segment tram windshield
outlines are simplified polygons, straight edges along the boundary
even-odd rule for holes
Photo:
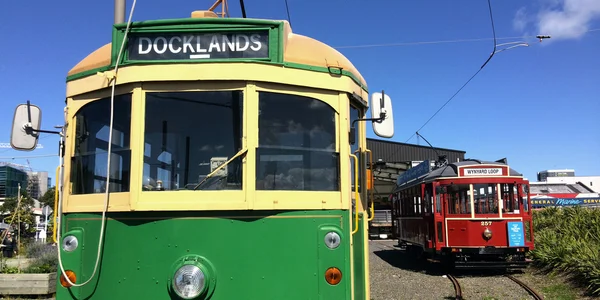
[[[525,211],[528,211],[526,189],[524,184],[502,183],[479,183],[467,184],[459,184],[447,185],[444,190],[446,195],[447,203],[447,214],[471,214],[473,210],[475,215],[484,214],[499,214],[500,210],[505,214],[516,214],[520,213],[520,204],[523,203]]]
[[[214,190],[242,190],[242,155],[237,157],[220,170],[215,170],[237,154],[242,146],[243,91],[205,91],[203,92],[146,92],[146,99],[144,146],[143,190]],[[204,180],[212,171],[217,171],[209,180]]]

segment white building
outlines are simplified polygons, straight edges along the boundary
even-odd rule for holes
[[[537,178],[538,182],[542,182],[550,184],[579,184],[587,187],[592,190],[596,193],[600,193],[600,176],[575,176],[575,171],[572,169],[563,169],[561,170],[548,170],[542,171],[537,173]]]

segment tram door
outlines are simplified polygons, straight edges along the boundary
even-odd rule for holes
[[[435,248],[438,249],[441,247],[445,246],[445,224],[444,220],[445,210],[445,194],[442,187],[437,182],[433,182],[433,187],[434,209],[434,219],[435,243]]]

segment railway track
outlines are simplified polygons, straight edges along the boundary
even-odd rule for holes
[[[516,278],[511,275],[505,275],[505,276],[521,286],[522,287],[536,300],[542,300],[544,299],[542,295],[541,295],[532,288],[528,286],[528,285]]]
[[[447,274],[447,278],[451,281],[454,287],[455,291],[455,299],[458,300],[463,300],[462,294],[462,290],[460,284],[456,278],[452,275],[451,274]]]
[[[519,285],[523,288],[536,300],[542,300],[544,299],[542,295],[541,295],[532,288],[530,287],[525,283],[511,275],[503,275]],[[462,300],[464,299],[462,295],[462,289],[459,282],[458,281],[453,275],[449,274],[446,274],[447,278],[451,281],[454,287],[455,291],[455,299],[458,300]]]

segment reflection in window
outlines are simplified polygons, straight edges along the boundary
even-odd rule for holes
[[[210,178],[204,180],[206,176],[241,150],[242,140],[242,107],[243,93],[239,91],[213,91],[209,92],[164,92],[146,93],[146,103],[144,143],[143,190],[223,190],[242,190],[242,154]]]
[[[257,190],[295,190],[318,191],[339,191],[339,154],[335,152],[336,147],[335,140],[335,111],[327,104],[318,100],[306,97],[265,92],[259,92],[259,147],[257,151]]]
[[[106,192],[106,179],[110,177],[109,192],[128,192],[130,187],[130,129],[131,107],[131,94],[114,96],[114,112],[111,155],[110,176],[107,176],[107,166],[110,117],[110,97],[91,102],[82,107],[75,115],[76,122],[75,145],[74,154],[71,160],[71,172],[72,194],[81,194],[102,193]]]

